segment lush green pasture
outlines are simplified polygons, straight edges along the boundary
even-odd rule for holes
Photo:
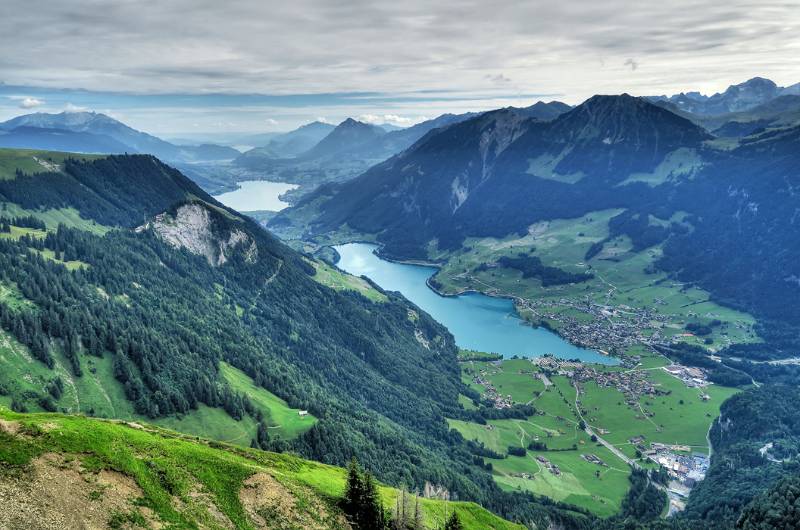
[[[26,235],[36,238],[40,238],[46,235],[46,231],[31,228],[21,227],[10,225],[10,232],[6,232],[0,233],[0,239],[10,239],[17,240]]]
[[[358,292],[374,302],[383,302],[387,300],[387,296],[378,291],[362,278],[345,273],[335,268],[320,260],[308,260],[311,265],[315,267],[316,273],[313,278],[320,283],[336,290],[349,290]]]
[[[463,380],[481,393],[485,390],[482,386],[472,383],[472,378],[482,370],[490,374],[490,378],[498,393],[504,396],[510,395],[514,403],[528,403],[535,399],[537,394],[544,390],[544,385],[536,376],[538,369],[527,359],[508,359],[499,364],[491,362],[473,361],[463,363],[465,376]]]
[[[89,267],[88,263],[78,260],[71,260],[65,261],[55,258],[55,252],[46,248],[45,250],[39,252],[44,258],[48,259],[57,263],[63,264],[69,270],[75,270]]]
[[[575,406],[577,396],[585,420],[605,439],[645,467],[653,467],[648,461],[637,457],[635,447],[628,440],[634,436],[645,435],[645,446],[652,442],[686,445],[697,451],[707,451],[706,433],[711,422],[718,416],[720,404],[737,390],[713,385],[704,389],[690,388],[660,368],[669,363],[667,359],[650,354],[644,356],[636,370],[641,370],[667,395],[642,397],[637,405],[630,407],[621,392],[614,388],[600,386],[594,382],[585,383],[579,397],[569,377],[555,375],[549,378],[551,385],[545,388],[543,382],[534,376],[538,368],[527,359],[505,360],[499,363],[473,361],[462,363],[462,372],[468,382],[478,371],[503,394],[512,394],[517,402],[530,402],[538,413],[525,419],[489,420],[486,425],[458,420],[448,420],[450,427],[459,431],[465,438],[480,442],[493,451],[506,455],[509,447],[527,447],[533,442],[545,444],[547,451],[529,451],[526,457],[510,456],[502,460],[491,459],[496,482],[508,490],[522,489],[584,507],[604,517],[616,512],[629,486],[629,466],[604,447],[596,444],[579,427],[580,418]],[[557,477],[534,460],[538,454],[557,464],[563,473]],[[607,466],[592,464],[580,455],[597,455]],[[619,366],[594,366],[601,371],[624,371],[629,369]],[[706,402],[700,398],[704,392],[711,397]],[[531,401],[525,398],[530,395],[539,395]],[[478,391],[484,391],[483,387],[475,385]],[[533,477],[525,479],[524,472]],[[645,353],[634,348],[636,354]]]
[[[655,321],[646,329],[641,330],[645,336],[657,332],[667,337],[679,335],[682,341],[694,344],[703,344],[705,338],[694,337],[684,331],[684,326],[689,322],[706,324],[719,319],[723,325],[713,328],[711,349],[731,343],[759,341],[753,329],[755,321],[750,315],[710,302],[708,292],[670,280],[663,272],[654,272],[653,265],[663,251],[657,246],[635,252],[628,237],[613,238],[606,243],[602,252],[586,263],[585,254],[592,244],[605,240],[609,236],[608,221],[622,210],[594,211],[579,218],[547,221],[532,224],[524,236],[516,234],[501,238],[468,238],[457,252],[443,252],[431,247],[430,258],[444,263],[436,277],[445,292],[454,293],[469,289],[491,293],[512,295],[544,303],[546,313],[569,316],[582,323],[591,323],[597,316],[574,306],[574,302],[588,298],[599,304],[620,308],[645,308],[666,317],[666,326]],[[529,253],[540,258],[544,264],[572,272],[591,272],[596,277],[583,283],[544,287],[537,278],[522,278],[521,271],[500,267],[484,268],[480,265],[496,263],[503,256],[516,257],[520,252]],[[537,322],[541,319],[540,312],[522,311],[523,316]],[[651,223],[681,222],[682,216],[677,214],[673,219],[665,220],[652,218]],[[556,329],[561,325],[556,319],[548,319]]]
[[[21,307],[33,307],[33,304],[22,296],[15,284],[5,284],[0,281],[0,301],[13,309],[17,309]]]
[[[344,490],[346,474],[343,469],[303,460],[296,457],[242,448],[183,435],[146,424],[130,424],[56,414],[16,414],[0,408],[0,417],[6,426],[17,425],[26,433],[23,437],[0,428],[0,463],[7,472],[26,474],[28,463],[44,453],[58,453],[69,459],[78,459],[86,471],[112,470],[132,478],[141,490],[141,498],[131,500],[128,514],[108,514],[109,518],[142,521],[144,513],[150,513],[168,526],[179,528],[206,526],[211,512],[218,511],[236,528],[253,528],[239,494],[247,479],[257,473],[263,473],[278,481],[271,489],[280,488],[286,495],[283,502],[289,502],[290,527],[305,527],[312,521],[324,528],[340,527],[336,520],[340,515],[338,504]],[[523,529],[497,517],[473,503],[440,501],[425,499],[422,503],[427,528],[438,528],[445,515],[456,511],[466,529]],[[380,491],[385,507],[390,509],[398,492],[392,488],[381,486]],[[198,492],[208,493],[198,505]]]
[[[459,394],[458,399],[459,403],[467,410],[476,410],[478,407],[474,404],[472,400],[463,394]]]
[[[593,444],[588,444],[575,451],[548,451],[544,452],[530,451],[525,457],[514,456],[501,460],[492,460],[495,480],[505,489],[527,491],[586,508],[601,516],[610,516],[617,512],[629,487],[628,477],[630,473],[628,466],[622,462],[604,447]],[[543,463],[535,459],[538,455],[559,466],[560,474],[556,475],[550,472]],[[591,463],[582,458],[584,454],[594,454],[604,462],[606,466]],[[529,474],[532,478],[521,477],[522,472]]]
[[[639,400],[638,407],[631,408],[624,401],[622,394],[613,389],[599,387],[591,382],[586,387],[586,393],[581,396],[581,407],[586,410],[585,418],[590,425],[610,431],[602,437],[623,449],[631,437],[643,435],[648,443],[653,442],[691,446],[694,450],[707,451],[706,433],[710,424],[719,414],[719,408],[724,401],[738,390],[712,385],[704,389],[688,388],[682,382],[660,369],[650,370],[650,377],[669,395],[657,396],[644,396]],[[711,398],[706,401],[700,398],[701,393],[707,393]]]
[[[10,407],[11,399],[5,394],[30,395],[23,402],[29,411],[43,411],[38,398],[45,395],[47,383],[59,376],[64,384],[63,395],[55,402],[59,410],[71,413],[82,413],[98,417],[146,421],[174,430],[245,446],[255,437],[257,425],[248,415],[238,422],[221,409],[200,405],[197,409],[185,414],[154,419],[148,419],[136,414],[131,403],[126,398],[122,385],[114,378],[112,358],[109,354],[102,357],[81,356],[82,377],[73,376],[67,360],[59,350],[54,350],[55,365],[53,371],[31,357],[30,353],[7,332],[0,330],[0,391],[0,403]],[[282,400],[264,389],[255,386],[246,374],[223,363],[221,369],[223,377],[234,390],[246,394],[263,413],[271,436],[288,439],[298,436],[313,426],[317,419],[310,415],[301,417]],[[0,297],[10,290],[0,285]]]
[[[43,221],[49,230],[55,230],[59,224],[63,224],[68,227],[77,228],[99,235],[103,235],[113,228],[101,225],[91,220],[83,219],[75,208],[65,208],[37,210],[24,209],[13,203],[6,203],[0,202],[3,208],[0,215],[7,217],[14,217],[31,215]],[[32,229],[18,228],[18,230],[24,231]],[[8,234],[0,234],[0,236],[10,237]],[[14,229],[12,226],[12,234],[14,234]]]
[[[303,417],[299,416],[299,411],[289,407],[285,401],[266,390],[255,385],[250,377],[242,371],[223,362],[220,366],[221,375],[231,388],[248,396],[254,404],[261,409],[267,421],[270,435],[285,439],[290,439],[298,436],[309,429],[316,423],[317,419],[310,414]]]
[[[89,155],[72,153],[23,149],[10,149],[2,148],[0,152],[0,179],[14,179],[18,170],[28,174],[32,174],[62,170],[64,161],[69,158],[81,160],[92,160],[106,157],[102,155]]]

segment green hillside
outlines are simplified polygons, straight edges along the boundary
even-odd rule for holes
[[[519,492],[503,491],[474,457],[466,441],[450,431],[445,418],[478,415],[483,409],[467,411],[459,400],[463,392],[454,340],[447,330],[396,293],[381,293],[369,284],[288,248],[251,220],[223,206],[179,172],[150,156],[131,155],[84,159],[65,157],[60,165],[42,173],[17,152],[0,150],[0,159],[14,169],[14,180],[0,180],[0,318],[0,403],[17,412],[59,412],[151,424],[244,447],[294,453],[327,464],[345,466],[354,455],[384,483],[419,491],[429,487],[445,496],[474,501],[504,517],[539,526],[555,521],[573,526],[583,525],[589,516],[587,511]]]
[[[103,158],[103,155],[93,155],[26,149],[2,149],[2,156],[0,156],[0,180],[13,180],[17,175],[18,171],[28,174],[32,174],[57,171],[61,172],[64,168],[64,161],[68,159],[83,160],[95,160]]]
[[[291,456],[246,449],[179,434],[143,423],[108,421],[56,414],[17,414],[0,408],[0,488],[4,501],[0,507],[0,526],[14,528],[56,524],[69,528],[82,524],[97,528],[279,528],[350,528],[339,506],[345,487],[345,470],[312,462]],[[523,528],[503,520],[472,503],[423,499],[422,504],[426,528],[439,528],[446,515],[456,511],[466,529],[519,529]],[[393,506],[397,490],[382,485],[380,493],[387,512]]]

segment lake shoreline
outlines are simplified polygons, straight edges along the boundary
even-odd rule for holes
[[[524,298],[511,294],[482,292],[475,289],[464,289],[454,293],[441,292],[431,281],[435,277],[436,271],[424,279],[425,289],[442,299],[456,299],[464,295],[479,295],[490,299],[505,300],[510,301],[514,319],[525,327],[536,332],[544,332],[552,335],[571,348],[585,352],[583,355],[577,355],[573,356],[569,353],[558,355],[552,352],[534,353],[515,353],[524,357],[535,358],[549,353],[561,358],[580,358],[588,353],[596,359],[581,361],[587,363],[608,365],[621,362],[616,358],[584,345],[575,344],[556,330],[542,325],[538,325],[524,318],[519,309],[524,303]],[[391,258],[381,254],[382,245],[373,241],[351,241],[330,245],[337,254],[337,266],[342,256],[336,246],[350,244],[375,245],[369,252],[379,260],[394,264],[429,268],[437,271],[442,268],[442,264],[423,260],[408,260]],[[395,290],[382,285],[374,279],[370,279],[384,290],[388,291]],[[419,306],[418,302],[406,296],[410,300]],[[435,318],[441,322],[440,318],[432,314]],[[343,269],[352,274],[356,273]],[[514,354],[508,353],[508,357]],[[558,350],[554,347],[554,351]]]

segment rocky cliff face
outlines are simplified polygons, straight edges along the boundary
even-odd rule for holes
[[[216,224],[208,207],[199,203],[188,203],[178,207],[174,214],[165,212],[155,216],[153,220],[142,226],[137,231],[152,229],[165,241],[178,248],[184,248],[194,254],[205,256],[211,266],[221,266],[228,261],[233,252],[242,251],[246,263],[255,263],[258,258],[258,249],[254,240],[243,230],[236,228],[221,227]]]

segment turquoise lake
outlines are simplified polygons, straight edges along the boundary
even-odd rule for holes
[[[280,199],[280,195],[299,186],[293,184],[265,181],[243,181],[237,183],[238,189],[213,197],[227,206],[241,212],[262,211],[279,211],[290,205]]]
[[[461,348],[501,354],[506,357],[517,355],[525,357],[534,357],[550,354],[562,358],[607,364],[615,364],[616,360],[597,352],[572,345],[553,332],[525,324],[518,315],[511,300],[491,297],[476,292],[453,297],[441,297],[427,286],[426,280],[436,272],[434,267],[389,262],[374,255],[375,245],[360,243],[351,243],[334,247],[342,259],[336,264],[344,271],[359,276],[366,276],[387,291],[398,291],[449,329]]]

